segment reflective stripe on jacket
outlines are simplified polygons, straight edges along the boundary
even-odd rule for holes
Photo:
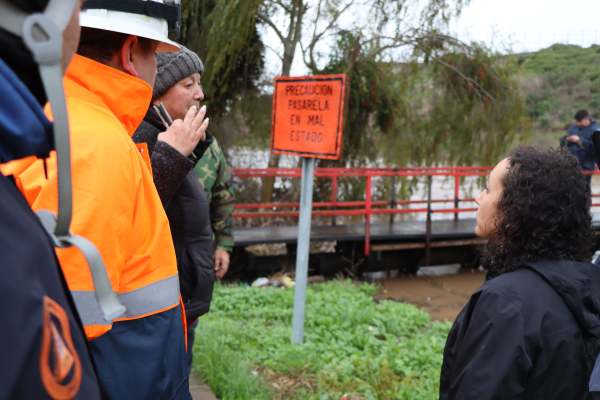
[[[73,220],[71,226],[73,233],[88,238],[100,251],[113,287],[128,310],[119,320],[137,319],[174,308],[180,303],[176,259],[167,218],[153,183],[147,149],[136,147],[130,137],[144,117],[152,94],[151,86],[141,80],[92,60],[76,55],[64,79],[71,130],[71,147],[73,186]],[[61,249],[57,251],[68,285],[74,298],[88,338],[96,338],[111,329],[111,323],[104,320],[94,295],[94,288],[90,272],[82,255],[75,249]],[[45,209],[57,212],[56,173],[56,160],[54,153],[47,161],[47,180],[42,161],[31,159],[9,166],[9,172],[14,174],[18,186],[34,210]]]

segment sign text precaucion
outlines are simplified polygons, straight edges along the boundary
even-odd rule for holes
[[[275,83],[273,111],[271,151],[275,153],[298,155],[308,157],[331,159],[339,159],[341,146],[345,80],[345,75],[329,75],[327,76],[295,77],[284,77],[276,78]]]

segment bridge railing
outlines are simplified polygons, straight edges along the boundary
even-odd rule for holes
[[[397,214],[418,213],[427,213],[425,242],[426,256],[425,265],[428,265],[428,258],[431,241],[431,215],[439,213],[453,213],[456,221],[460,212],[473,212],[478,208],[460,208],[460,202],[474,202],[475,198],[460,198],[460,180],[464,177],[479,177],[489,175],[493,167],[405,167],[401,168],[315,168],[315,178],[331,178],[331,199],[327,202],[314,202],[312,216],[332,217],[332,225],[336,225],[336,216],[365,216],[365,256],[371,252],[370,235],[371,216],[375,214],[390,214],[390,224],[393,224],[393,215]],[[284,209],[299,209],[300,203],[246,203],[236,205],[233,218],[258,218],[299,217],[299,211],[290,210],[280,211]],[[427,178],[427,199],[413,200],[395,200],[395,181],[396,177],[422,177]],[[277,168],[251,169],[233,169],[236,178],[301,178],[302,170],[298,168],[286,169]],[[364,200],[358,201],[338,201],[338,179],[348,177],[366,178]],[[432,181],[433,177],[452,177],[454,182],[454,199],[432,199]],[[391,177],[392,183],[391,197],[389,201],[379,200],[372,200],[372,181],[374,177]],[[431,208],[434,203],[454,203],[454,208],[436,209]],[[424,204],[423,208],[396,208],[400,206],[406,206],[412,204]],[[587,175],[600,173],[596,171],[583,171]],[[600,204],[592,204],[592,206],[600,206]]]

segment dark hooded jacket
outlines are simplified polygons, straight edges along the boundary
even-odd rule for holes
[[[541,260],[534,262],[524,262],[515,270],[488,281],[472,295],[471,299],[458,316],[450,332],[445,346],[440,385],[440,399],[479,400],[483,399],[570,400],[589,398],[588,385],[593,366],[600,349],[600,270],[596,265],[567,261]]]
[[[563,146],[567,145],[568,148],[571,153],[578,157],[583,170],[589,171],[594,170],[595,166],[594,150],[594,146],[592,138],[592,133],[600,129],[595,120],[590,117],[590,125],[582,129],[579,128],[576,124],[572,126],[564,137],[560,141],[560,145]],[[576,143],[567,142],[567,136],[576,135],[580,137],[580,142]]]
[[[0,174],[0,315],[1,327],[0,335],[0,399],[54,399],[61,398],[93,400],[100,399],[100,390],[79,316],[57,260],[53,245],[41,224],[15,185],[12,177]],[[53,148],[52,125],[44,115],[41,105],[45,102],[45,95],[33,58],[20,39],[0,29],[0,163],[31,156],[46,157]],[[42,11],[48,1],[13,1],[14,4],[29,12]]]
[[[199,143],[193,153],[197,156],[195,163],[164,142],[157,140],[158,135],[166,129],[157,113],[150,107],[144,119],[132,137],[134,143],[147,143],[155,184],[168,218],[175,249],[179,274],[181,294],[185,306],[186,318],[190,320],[198,317],[209,311],[215,279],[214,272],[214,249],[208,203],[203,189],[193,169],[194,165],[202,156],[213,140],[212,136],[207,132],[206,140]]]
[[[598,128],[592,133],[592,142],[594,146],[594,155],[596,164],[600,169],[600,127],[596,127]]]
[[[597,358],[595,366],[590,379],[590,390],[593,396],[593,400],[600,400],[600,357]],[[596,165],[600,166],[600,127],[592,133],[592,141],[595,149],[594,156],[596,161]],[[598,257],[594,263],[596,265],[600,268],[600,257]]]

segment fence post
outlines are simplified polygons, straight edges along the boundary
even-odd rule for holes
[[[460,180],[460,176],[457,171],[455,171],[456,175],[455,176],[455,199],[454,206],[455,204],[455,209],[458,209],[460,200],[459,198]],[[458,213],[459,212],[455,211],[454,216],[454,220],[457,221],[458,219]]]
[[[335,210],[338,208],[336,206],[337,202],[337,189],[338,177],[336,176],[332,176],[331,193],[331,201],[333,204],[332,209]],[[331,218],[331,223],[332,227],[337,225],[337,219],[335,215],[334,214]]]
[[[372,180],[371,182],[372,177],[368,174],[366,177],[366,185],[365,208],[365,256],[368,256],[370,253],[370,224],[371,202],[371,188]]]
[[[315,158],[303,158],[300,209],[298,233],[296,268],[296,273],[295,277],[296,281],[294,299],[293,321],[291,343],[294,344],[302,344],[303,340],[303,334],[305,310],[306,292],[308,268],[310,237],[312,207],[314,172]]]
[[[395,193],[396,175],[392,175],[391,180],[391,190],[390,209],[394,209],[396,205],[395,197]],[[389,221],[390,225],[393,225],[394,221],[394,213],[390,214],[390,219]],[[395,168],[393,169],[394,173],[398,172],[398,170],[399,169]]]
[[[427,205],[427,212],[426,231],[425,254],[425,266],[430,266],[430,258],[431,236],[431,211],[432,189],[432,176],[428,174],[427,181],[427,190],[428,194]]]

